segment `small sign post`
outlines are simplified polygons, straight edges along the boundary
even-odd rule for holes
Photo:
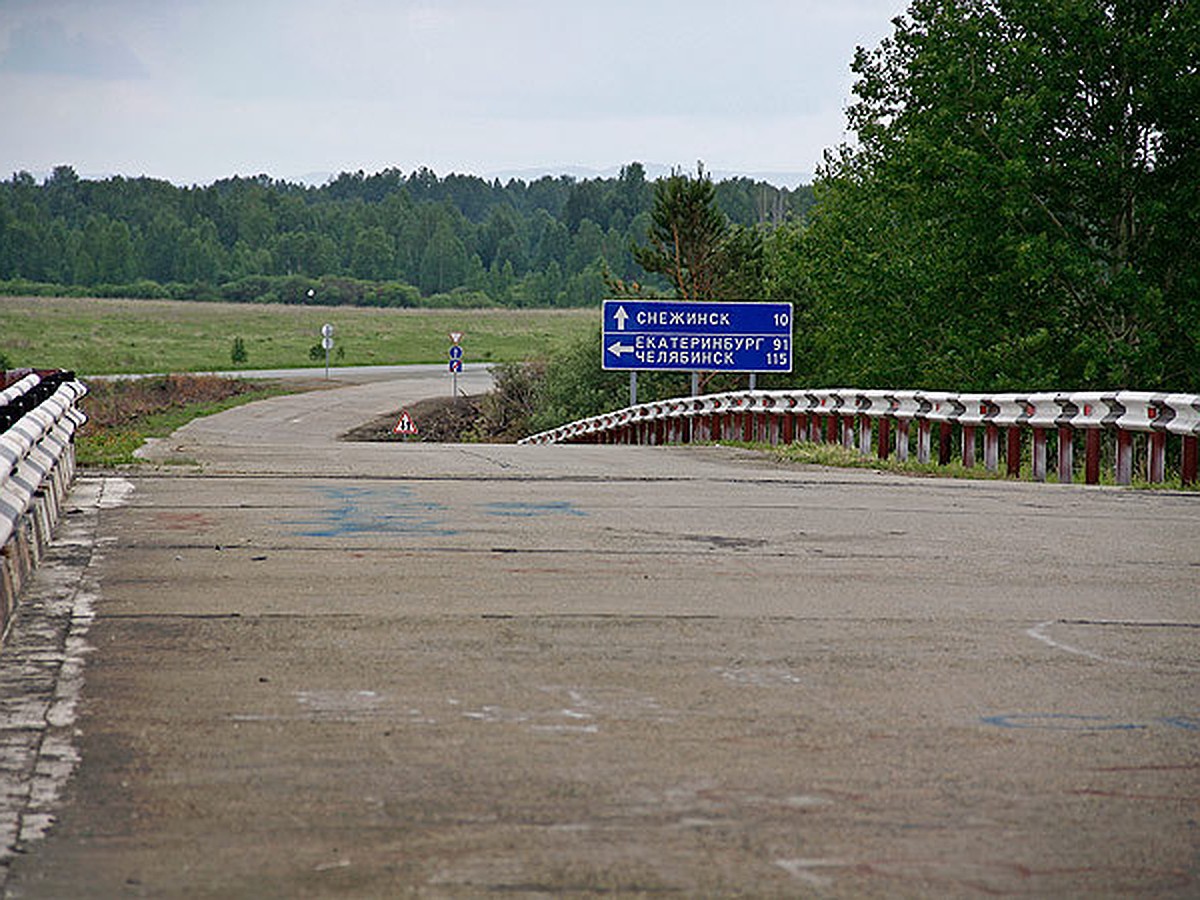
[[[330,352],[334,345],[333,335],[334,331],[334,325],[327,323],[321,327],[322,339],[322,346],[325,352],[325,379],[329,380],[330,356]]]
[[[458,394],[457,381],[458,373],[462,371],[463,363],[463,349],[460,344],[463,334],[462,332],[451,332],[449,335],[452,342],[449,352],[449,371],[451,372],[453,381],[452,386],[452,397],[457,398]]]

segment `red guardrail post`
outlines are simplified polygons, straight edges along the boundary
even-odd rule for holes
[[[1085,433],[1085,484],[1094,485],[1099,484],[1100,478],[1102,431],[1097,428],[1090,428]]]
[[[939,425],[939,439],[938,462],[940,466],[945,466],[950,463],[952,454],[951,442],[952,434],[952,424],[948,422],[941,422]]]
[[[1014,426],[1007,427],[1006,434],[1006,472],[1009,477],[1020,477],[1022,437],[1020,426]]]
[[[879,459],[883,460],[887,460],[890,454],[891,424],[891,419],[884,417],[879,420],[878,445],[877,454]]]
[[[1186,434],[1182,439],[1181,460],[1181,481],[1184,486],[1191,486],[1197,484],[1198,470],[1198,463],[1200,463],[1200,438]]]

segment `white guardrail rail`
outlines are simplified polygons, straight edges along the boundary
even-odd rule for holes
[[[1002,458],[1009,476],[1020,476],[1024,445],[1028,445],[1031,477],[1042,482],[1048,478],[1048,449],[1053,442],[1056,477],[1063,482],[1076,481],[1075,451],[1078,445],[1083,454],[1082,480],[1091,485],[1100,482],[1105,435],[1111,437],[1113,476],[1116,484],[1129,484],[1134,476],[1136,446],[1145,443],[1145,479],[1153,484],[1165,480],[1170,435],[1180,439],[1178,463],[1182,484],[1193,485],[1197,482],[1197,447],[1200,436],[1200,396],[1180,393],[1119,392],[960,394],[943,392],[836,389],[732,392],[651,402],[580,420],[525,438],[522,443],[619,443],[660,444],[730,440],[779,444],[804,441],[839,443],[862,453],[907,460],[915,449],[917,462],[948,464],[957,454],[966,468],[981,463],[990,471],[998,471]]]
[[[87,391],[72,373],[55,370],[20,370],[0,373],[0,562],[0,637],[6,632],[21,589],[47,547],[74,472],[74,433],[87,419],[76,403]]]

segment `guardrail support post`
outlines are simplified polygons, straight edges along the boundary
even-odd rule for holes
[[[864,415],[858,416],[859,424],[859,450],[860,454],[865,456],[870,455],[872,442],[872,422],[870,418]]]
[[[976,457],[976,428],[972,425],[962,425],[962,463],[965,468],[973,468]]]
[[[1006,429],[1006,472],[1009,477],[1020,477],[1022,436],[1019,426],[1011,426]]]
[[[1154,431],[1149,434],[1147,450],[1147,463],[1148,479],[1150,483],[1162,483],[1165,479],[1166,441],[1166,432]]]
[[[1047,446],[1047,434],[1045,428],[1034,428],[1032,444],[1032,476],[1035,481],[1045,482],[1047,473],[1047,460],[1046,456]]]
[[[848,450],[854,447],[854,415],[846,415],[841,417],[841,445]]]
[[[938,462],[941,467],[949,464],[951,459],[951,448],[952,426],[950,422],[939,423],[939,445]]]
[[[1185,435],[1182,440],[1181,463],[1181,481],[1184,486],[1191,486],[1197,484],[1198,468],[1198,462],[1200,462],[1200,439],[1195,436]]]
[[[1073,430],[1069,427],[1063,426],[1058,428],[1058,463],[1057,467],[1058,481],[1062,483],[1072,483],[1073,479],[1074,460],[1073,455],[1074,445]]]
[[[1099,429],[1093,428],[1085,431],[1085,483],[1091,485],[1099,484],[1100,476],[1102,433]]]
[[[826,416],[825,437],[825,442],[831,444],[838,444],[840,423],[838,414],[834,413]]]
[[[1133,456],[1132,433],[1118,428],[1116,436],[1115,480],[1118,485],[1129,485],[1132,480]]]
[[[898,461],[903,462],[907,462],[909,458],[909,451],[910,439],[909,435],[910,427],[910,421],[907,419],[899,419],[897,423],[896,452]]]
[[[995,425],[990,423],[985,426],[984,441],[984,461],[986,469],[990,472],[997,472],[999,457],[999,428]]]
[[[921,419],[918,423],[917,450],[917,461],[921,464],[929,464],[931,456],[931,434],[932,424],[929,420]]]
[[[886,417],[880,419],[879,426],[877,455],[880,460],[888,460],[890,451],[890,440],[891,420]]]

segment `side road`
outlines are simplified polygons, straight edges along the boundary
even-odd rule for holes
[[[2,705],[8,820],[18,851],[5,859],[6,896],[641,896],[1195,895],[1200,881],[1200,654],[1200,504],[1195,496],[1030,484],[902,479],[873,473],[780,468],[755,455],[721,448],[568,447],[339,443],[336,435],[369,418],[446,389],[433,374],[268,400],[191,423],[149,453],[160,465],[79,479],[59,560],[38,574],[39,592],[59,612],[57,669],[41,681],[40,702]],[[33,671],[5,656],[0,661],[6,693]]]

